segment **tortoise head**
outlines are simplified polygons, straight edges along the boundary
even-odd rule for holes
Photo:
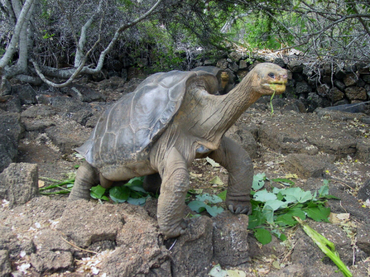
[[[275,64],[269,63],[262,63],[255,66],[251,73],[254,72],[254,74],[251,74],[252,78],[252,86],[256,88],[258,92],[262,95],[282,94],[285,91],[288,77],[287,70],[286,70]]]
[[[222,72],[221,75],[221,80],[225,82],[227,81],[228,83],[229,79],[229,74],[226,72]]]

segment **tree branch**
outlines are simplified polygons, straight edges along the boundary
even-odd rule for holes
[[[26,0],[25,4],[23,6],[18,18],[14,31],[14,33],[10,42],[3,56],[0,60],[0,73],[5,67],[7,65],[14,54],[17,48],[17,43],[19,42],[19,38],[24,22],[28,19],[27,15],[31,9],[32,12],[31,6],[32,7],[33,6],[36,0]]]
[[[81,61],[77,69],[74,68],[64,72],[64,74],[69,73],[71,74],[68,79],[68,80],[60,84],[55,83],[48,80],[42,72],[39,66],[34,59],[30,59],[35,69],[37,74],[42,80],[44,82],[50,86],[59,88],[64,87],[68,85],[81,73],[86,74],[96,74],[100,72],[102,68],[106,54],[112,49],[120,34],[124,31],[134,26],[139,23],[145,19],[154,12],[154,11],[163,0],[158,0],[148,11],[141,16],[135,20],[124,25],[117,29],[112,39],[106,48],[101,52],[97,66],[93,69],[89,67],[85,66],[86,61],[88,56],[96,46],[100,40],[100,36],[91,49],[83,56]],[[54,70],[54,74],[57,74],[61,72],[60,70]]]

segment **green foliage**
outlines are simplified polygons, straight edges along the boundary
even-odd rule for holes
[[[221,207],[216,206],[218,205],[214,205],[222,202],[224,197],[225,197],[225,193],[222,193],[218,195],[210,195],[207,193],[204,194],[202,194],[196,195],[196,200],[190,201],[188,204],[189,208],[193,211],[199,213],[205,211],[209,212],[207,213],[213,217],[214,217],[223,212],[225,210]]]
[[[315,230],[311,228],[308,224],[302,221],[300,217],[295,217],[295,220],[300,224],[302,228],[305,232],[315,243],[337,266],[343,274],[344,276],[349,277],[353,276],[351,272],[349,271],[347,267],[342,261],[339,256],[339,253],[335,250],[335,246],[332,242],[327,239],[322,235]]]
[[[41,195],[49,195],[66,194],[70,193],[71,189],[73,186],[75,180],[74,177],[63,180],[58,180],[50,178],[42,177],[38,178],[43,181],[51,183],[51,184],[45,187],[38,188]],[[53,190],[50,192],[45,192],[48,190]]]
[[[115,186],[109,189],[106,189],[100,186],[100,185],[92,187],[90,194],[92,198],[107,201],[111,200],[116,203],[120,203],[127,202],[131,204],[137,205],[141,205],[145,204],[147,198],[152,196],[156,197],[145,191],[143,187],[143,181],[144,177],[135,177],[130,180],[125,185]]]
[[[329,222],[328,217],[330,213],[330,209],[325,206],[327,199],[338,199],[329,194],[328,183],[326,180],[323,186],[312,194],[311,191],[304,191],[298,187],[289,187],[281,189],[273,188],[271,192],[263,188],[263,183],[266,178],[263,174],[258,174],[254,176],[252,190],[253,199],[251,200],[252,206],[252,213],[249,218],[249,224],[248,229],[251,229],[260,243],[265,244],[271,240],[271,233],[285,241],[284,229],[295,226],[297,222],[294,217],[304,220],[308,217],[316,221],[320,221]],[[286,179],[274,179],[280,182],[286,182]],[[292,185],[291,180],[287,185]]]

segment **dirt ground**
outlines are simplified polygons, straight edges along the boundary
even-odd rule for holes
[[[341,232],[337,242],[342,239],[345,243],[337,247],[345,249],[340,254],[347,253],[344,259],[356,276],[370,276],[370,242],[369,233],[362,241],[357,235],[366,233],[370,226],[369,217],[370,202],[368,198],[370,183],[369,147],[370,127],[361,119],[369,117],[363,114],[319,113],[311,114],[299,113],[295,109],[287,108],[287,103],[294,106],[296,102],[287,100],[285,105],[275,107],[274,115],[270,113],[270,102],[266,99],[257,103],[245,112],[228,134],[246,148],[253,160],[255,173],[265,173],[268,179],[285,178],[294,181],[295,185],[306,190],[313,190],[319,188],[325,180],[329,180],[330,192],[340,194],[342,202],[330,205],[335,214],[351,214],[345,225],[337,224],[335,228],[329,226],[313,225],[327,233],[332,229]],[[18,162],[37,164],[40,180],[38,184],[41,188],[47,185],[45,178],[62,180],[69,179],[76,173],[76,165],[81,164],[81,159],[72,149],[82,143],[90,135],[91,127],[79,124],[64,112],[58,112],[45,116],[22,116],[22,121],[28,126],[37,120],[53,122],[48,126],[26,132],[19,145]],[[239,276],[324,276],[342,276],[334,272],[335,266],[326,260],[322,262],[323,254],[301,237],[305,236],[297,227],[288,232],[288,241],[283,243],[275,239],[270,246],[262,246],[252,239],[249,243],[251,258],[249,262],[235,267],[229,266],[225,268],[242,270],[245,274]],[[13,276],[95,276],[86,254],[83,259],[74,254],[73,270],[70,266],[63,269],[44,269],[40,265],[37,272],[26,254],[20,252],[11,258]],[[227,188],[228,173],[224,168],[212,165],[204,159],[194,161],[190,171],[190,185],[192,189],[202,190],[203,193],[218,194]],[[57,202],[61,209],[53,216],[58,219],[66,205],[66,194],[49,197]],[[299,161],[301,166],[288,166],[287,161],[292,159],[294,154],[308,155],[317,159],[310,163],[303,155]],[[13,211],[9,210],[5,201],[0,212],[3,219],[9,224]],[[26,224],[22,234],[28,233],[31,238],[35,231]],[[114,91],[107,97],[113,101],[118,98],[119,93]],[[304,261],[303,251],[311,254],[311,262]],[[109,276],[98,270],[96,276]],[[266,187],[278,185],[266,181]],[[22,269],[22,265],[30,265],[32,269]],[[308,251],[303,247],[305,243],[311,247]],[[309,171],[311,166],[317,171]],[[21,207],[17,207],[17,212],[21,212]],[[315,168],[322,162],[322,167]]]

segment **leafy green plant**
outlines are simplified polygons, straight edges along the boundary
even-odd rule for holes
[[[92,198],[107,201],[111,200],[116,203],[120,203],[127,202],[131,204],[137,205],[141,205],[145,204],[147,198],[152,196],[156,197],[143,189],[143,181],[144,177],[135,177],[128,181],[125,185],[115,186],[109,189],[104,188],[100,185],[92,187],[90,194]]]
[[[227,195],[223,192],[218,195],[211,195],[207,193],[203,194],[196,195],[196,200],[190,201],[188,204],[189,208],[193,211],[200,213],[204,211],[206,211],[213,217],[214,217],[223,212],[225,210],[223,208],[216,205],[214,205],[220,203],[226,199],[224,197]]]
[[[283,179],[275,179],[271,180],[290,186],[282,189],[274,187],[271,192],[263,189],[266,178],[265,174],[258,174],[254,176],[252,191],[253,199],[251,200],[252,206],[252,213],[249,218],[249,224],[248,229],[252,230],[259,243],[266,244],[270,242],[273,234],[284,241],[287,237],[284,233],[285,229],[294,226],[298,223],[294,216],[304,220],[308,217],[316,221],[320,221],[329,222],[328,217],[331,210],[324,205],[328,199],[338,199],[329,194],[328,181],[324,180],[324,185],[317,191],[313,193],[310,191],[305,191],[298,187],[292,187],[292,181]]]
[[[40,194],[45,195],[49,195],[66,194],[70,193],[71,190],[73,186],[75,179],[71,178],[63,180],[58,180],[50,178],[42,177],[38,178],[42,181],[45,181],[51,183],[49,186],[39,188],[39,190]],[[47,190],[52,190],[53,188],[53,192],[47,192]]]

